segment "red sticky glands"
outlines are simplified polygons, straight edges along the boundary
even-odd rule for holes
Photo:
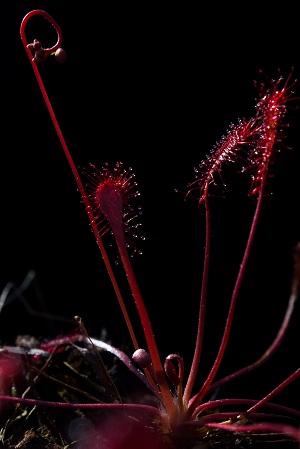
[[[136,205],[132,206],[132,201],[140,195],[136,188],[137,184],[134,180],[134,175],[131,168],[122,170],[122,163],[118,162],[111,171],[107,163],[103,169],[99,169],[90,163],[90,170],[86,169],[82,171],[89,181],[86,186],[86,190],[101,237],[109,230],[115,235],[116,240],[120,242],[125,237],[127,246],[131,246],[134,254],[137,248],[132,240],[137,237],[136,229],[142,224],[138,221],[142,212],[140,207]]]
[[[284,147],[284,136],[283,131],[289,124],[285,122],[287,110],[287,103],[295,99],[292,89],[295,84],[291,79],[293,72],[293,68],[286,80],[280,75],[274,80],[269,80],[269,85],[254,83],[259,93],[259,97],[256,106],[256,116],[248,120],[244,118],[239,120],[237,125],[231,124],[227,132],[215,146],[205,160],[200,163],[198,167],[194,167],[196,180],[189,184],[188,196],[192,194],[199,196],[199,204],[203,203],[208,195],[208,191],[211,185],[222,189],[224,185],[221,172],[223,166],[230,163],[240,164],[242,171],[246,171],[252,174],[252,182],[249,195],[256,198],[264,192],[274,158],[274,154]]]
[[[277,79],[268,81],[268,85],[255,83],[258,93],[254,116],[250,119],[242,118],[237,121],[237,125],[231,124],[228,131],[195,170],[195,179],[187,187],[186,198],[193,196],[204,211],[205,233],[205,248],[198,321],[192,362],[190,368],[184,367],[184,358],[172,352],[162,361],[150,318],[131,263],[129,247],[137,251],[133,240],[137,235],[136,230],[140,225],[141,210],[133,203],[139,195],[131,168],[125,170],[119,161],[112,169],[106,163],[101,169],[92,164],[82,172],[87,181],[83,182],[65,141],[38,70],[38,63],[47,62],[47,56],[56,52],[60,63],[66,59],[61,47],[62,35],[57,23],[45,11],[37,10],[30,12],[23,20],[21,27],[21,37],[56,131],[80,192],[95,238],[114,288],[127,325],[132,344],[132,351],[130,355],[103,341],[88,336],[79,319],[79,328],[70,339],[60,338],[60,355],[71,348],[68,341],[84,359],[95,367],[95,361],[102,351],[115,357],[136,381],[136,393],[142,385],[147,392],[131,400],[116,394],[114,399],[104,391],[102,399],[86,394],[88,400],[80,402],[63,401],[51,401],[24,396],[15,398],[7,394],[0,395],[0,401],[43,407],[87,411],[93,411],[96,431],[93,435],[93,441],[101,442],[101,449],[131,449],[137,447],[151,447],[169,449],[186,449],[200,447],[211,447],[216,438],[225,438],[225,443],[231,446],[237,442],[229,437],[251,438],[254,443],[257,435],[267,435],[269,439],[278,434],[288,442],[300,443],[300,411],[274,403],[274,397],[300,375],[299,368],[261,399],[216,397],[218,390],[253,370],[257,369],[271,357],[281,344],[288,328],[295,303],[299,295],[300,276],[299,271],[300,259],[299,246],[295,248],[294,273],[290,296],[285,314],[276,336],[270,345],[256,361],[221,378],[216,378],[227,347],[238,300],[242,300],[240,293],[250,253],[252,249],[275,151],[285,148],[283,131],[287,126],[287,103],[295,99],[292,89],[295,83],[292,69],[285,81],[280,73]],[[207,377],[199,388],[195,388],[202,352],[210,266],[211,217],[210,207],[215,191],[223,193],[224,183],[222,169],[229,164],[237,169],[241,176],[249,176],[250,191],[249,195],[256,203],[248,237],[231,296],[221,340],[215,360]],[[57,30],[58,43],[50,49],[43,49],[41,42],[27,43],[25,31],[26,23],[34,15],[39,15],[48,20]],[[115,240],[132,296],[124,299],[102,240],[109,231]],[[32,355],[36,351],[40,357],[51,358],[56,351],[55,345],[49,343],[31,350]],[[141,323],[132,322],[128,312],[128,302],[133,299]],[[145,343],[139,344],[135,331],[137,324],[141,325]],[[110,379],[108,373],[104,381],[109,385]],[[98,412],[106,413],[98,420]],[[89,448],[89,439],[83,448]]]
[[[268,178],[270,177],[270,171],[274,162],[274,154],[284,148],[284,140],[285,136],[283,133],[284,129],[288,127],[288,123],[285,121],[288,101],[295,100],[292,89],[295,83],[290,81],[293,71],[290,74],[285,81],[281,75],[275,80],[271,81],[271,85],[267,87],[263,84],[259,85],[254,83],[259,91],[259,99],[256,106],[256,119],[258,123],[258,130],[256,138],[256,144],[253,149],[249,152],[247,169],[252,172],[252,184],[250,190],[250,196],[257,197],[264,188]]]
[[[218,186],[219,194],[224,184],[221,173],[222,168],[225,164],[241,162],[245,157],[246,152],[254,144],[258,126],[256,119],[250,119],[248,122],[245,118],[239,120],[237,125],[231,124],[228,131],[214,147],[206,159],[201,162],[198,167],[194,168],[196,180],[189,184],[188,195],[195,194],[195,190],[199,199],[199,205],[201,205],[205,200],[208,194],[208,190],[210,185]]]

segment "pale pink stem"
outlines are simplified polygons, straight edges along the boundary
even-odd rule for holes
[[[232,431],[237,432],[247,432],[251,431],[251,433],[255,433],[259,432],[263,433],[267,432],[278,433],[284,434],[297,441],[300,442],[300,431],[298,427],[293,426],[286,424],[267,422],[262,422],[255,424],[244,425],[224,424],[222,423],[213,422],[205,424],[206,426],[217,429]]]
[[[0,402],[14,403],[18,403],[26,405],[39,406],[53,408],[78,409],[107,409],[116,410],[120,409],[136,411],[143,411],[151,413],[156,415],[161,416],[160,410],[156,407],[151,406],[143,404],[136,404],[104,403],[79,403],[61,402],[57,402],[42,400],[26,398],[21,398],[2,395],[4,396],[0,396]]]

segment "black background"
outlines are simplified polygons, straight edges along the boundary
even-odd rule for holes
[[[146,239],[138,244],[143,253],[132,261],[163,357],[175,351],[184,356],[187,370],[193,354],[201,283],[205,222],[198,210],[196,201],[184,201],[184,194],[175,193],[175,189],[185,192],[187,184],[194,179],[194,169],[226,131],[230,123],[255,114],[255,100],[258,94],[252,83],[255,79],[268,85],[268,77],[277,78],[279,68],[285,79],[294,66],[294,79],[300,74],[297,13],[291,9],[263,12],[254,5],[246,11],[239,12],[230,4],[205,13],[198,8],[180,4],[136,6],[105,2],[99,4],[52,1],[9,1],[1,9],[1,84],[2,134],[0,179],[1,187],[1,257],[0,290],[10,281],[18,287],[31,269],[36,273],[35,281],[23,294],[27,308],[19,297],[4,306],[0,315],[0,339],[3,344],[12,343],[16,335],[21,334],[49,337],[72,330],[73,315],[80,315],[91,335],[100,336],[102,328],[107,329],[109,339],[117,345],[129,342],[128,334],[70,170],[49,116],[21,41],[19,31],[22,18],[32,9],[44,9],[57,21],[63,32],[63,46],[69,55],[63,66],[52,60],[41,65],[41,74],[67,143],[77,165],[82,167],[92,163],[98,166],[121,161],[135,172],[143,214],[141,235]],[[279,152],[270,196],[266,197],[260,225],[237,307],[232,334],[221,371],[225,375],[258,358],[271,342],[280,326],[289,296],[292,273],[292,250],[300,238],[299,213],[299,112],[296,107],[300,100],[289,104],[288,115],[290,124],[286,144],[293,148]],[[232,180],[226,178],[226,199],[212,199],[212,251],[207,322],[203,355],[203,366],[198,379],[206,375],[214,359],[220,341],[231,294],[245,245],[255,204],[247,196],[251,178],[232,175]],[[298,367],[299,306],[283,347],[258,375],[241,383],[241,390],[255,385],[254,396],[261,397]],[[45,47],[53,45],[57,38],[48,22],[41,18],[28,23],[28,35],[41,40]],[[128,304],[132,302],[120,265],[115,270]],[[298,405],[292,389],[300,385],[296,380],[296,386],[287,388],[287,404]],[[38,312],[49,313],[49,320],[28,312],[28,305]],[[296,83],[294,90],[299,97],[299,87]],[[112,248],[110,253],[113,261],[116,255]],[[128,306],[135,317],[135,308]]]

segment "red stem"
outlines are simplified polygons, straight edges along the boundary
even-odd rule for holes
[[[163,401],[171,421],[172,421],[173,417],[176,421],[176,408],[172,396],[159,354],[150,320],[134,273],[126,247],[126,244],[123,231],[118,225],[117,223],[115,227],[112,221],[111,224],[115,239],[117,243],[121,259],[134,300],[139,314],[148,348],[155,374],[157,382],[160,388],[163,399]]]
[[[95,218],[93,214],[91,206],[78,172],[71,155],[57,120],[36,63],[33,59],[31,51],[28,47],[28,43],[25,32],[26,25],[29,19],[35,15],[39,15],[47,19],[57,32],[58,38],[57,43],[51,48],[44,49],[44,52],[50,54],[61,46],[62,38],[62,33],[60,28],[56,21],[45,11],[37,9],[29,12],[22,20],[20,29],[21,39],[29,59],[39,86],[47,108],[62,147],[73,174],[83,201],[88,217],[105,265],[109,275],[116,294],[128,329],[135,349],[139,348],[131,322],[129,317],[120,291],[110,263],[103,243],[98,231]]]
[[[225,351],[228,341],[232,324],[236,304],[241,285],[253,243],[261,210],[263,195],[263,188],[261,188],[256,207],[248,239],[243,258],[233,292],[222,339],[218,353],[212,368],[207,378],[199,391],[191,400],[189,406],[189,414],[193,414],[195,409],[206,393],[214,378],[223,359]]]
[[[273,342],[258,360],[251,364],[223,378],[211,385],[208,391],[208,393],[225,384],[234,380],[243,375],[248,373],[263,364],[266,360],[270,358],[279,347],[285,335],[289,325],[296,301],[299,296],[299,284],[300,280],[299,273],[299,260],[296,260],[295,273],[292,286],[292,290],[284,318],[279,330]]]
[[[250,408],[247,411],[244,415],[248,416],[259,408],[266,404],[267,402],[282,390],[300,375],[300,368],[298,368],[295,372],[286,379],[279,385],[263,398]]]
[[[204,329],[205,317],[206,304],[207,294],[208,276],[210,255],[210,248],[211,226],[210,213],[208,201],[208,196],[206,193],[205,202],[206,224],[206,241],[203,272],[201,293],[200,302],[196,343],[192,364],[186,386],[184,392],[183,398],[183,402],[187,404],[189,401],[191,394],[196,378],[198,371],[199,364],[202,350]]]

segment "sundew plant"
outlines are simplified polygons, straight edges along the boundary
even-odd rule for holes
[[[186,187],[182,201],[191,199],[201,213],[205,235],[204,260],[200,291],[198,322],[195,332],[194,351],[191,366],[186,366],[182,355],[171,353],[163,361],[156,341],[155,332],[132,263],[132,256],[140,250],[135,238],[139,233],[141,210],[135,205],[139,195],[133,169],[118,161],[112,166],[104,162],[102,168],[91,164],[85,169],[79,169],[73,159],[58,122],[39,72],[39,64],[47,64],[48,58],[56,58],[59,64],[66,62],[67,58],[62,46],[62,32],[55,20],[44,10],[33,10],[24,17],[20,31],[23,44],[61,145],[72,172],[99,249],[124,317],[132,344],[132,353],[127,353],[105,341],[89,336],[81,319],[77,317],[76,332],[45,342],[39,342],[24,350],[4,346],[0,352],[1,369],[4,374],[14,372],[22,379],[23,393],[17,396],[8,394],[11,390],[12,376],[7,374],[7,381],[1,388],[0,405],[43,409],[74,410],[82,417],[87,415],[94,426],[83,437],[67,443],[81,449],[178,449],[220,447],[253,447],[256,442],[266,442],[300,445],[300,411],[277,403],[275,396],[297,379],[300,373],[300,367],[263,397],[256,399],[244,397],[218,397],[219,390],[265,364],[280,346],[285,336],[299,292],[300,270],[300,244],[294,248],[294,270],[290,296],[282,323],[270,346],[264,350],[257,360],[220,378],[219,374],[231,333],[238,301],[243,301],[240,293],[266,195],[269,189],[277,153],[286,148],[285,140],[288,127],[287,113],[290,104],[297,99],[292,89],[296,82],[292,69],[286,77],[279,73],[276,79],[267,79],[265,83],[255,83],[257,98],[253,118],[241,118],[231,124],[226,132],[194,170],[194,177]],[[229,167],[242,177],[249,177],[249,199],[256,204],[242,259],[240,263],[231,297],[228,301],[228,310],[218,351],[206,378],[200,387],[196,388],[206,329],[206,314],[210,273],[211,239],[211,205],[217,196],[225,195]],[[64,354],[70,349],[85,361],[77,365],[76,377],[83,378],[88,370],[93,393],[80,387],[68,378],[59,379],[49,374],[49,367],[60,354]],[[45,48],[38,39],[27,43],[26,25],[33,16],[40,16],[51,24],[57,32],[57,42],[52,48]],[[136,391],[130,398],[115,388],[106,354],[114,356],[135,380]],[[119,264],[124,270],[131,293],[130,297],[124,296],[117,278],[114,261],[110,259],[106,248],[112,238],[116,242]],[[67,392],[56,401],[35,393],[45,378],[64,387]],[[136,323],[130,316],[131,300],[135,305],[140,322]],[[137,329],[142,327],[145,345],[138,342]],[[2,442],[6,432],[2,428]]]

